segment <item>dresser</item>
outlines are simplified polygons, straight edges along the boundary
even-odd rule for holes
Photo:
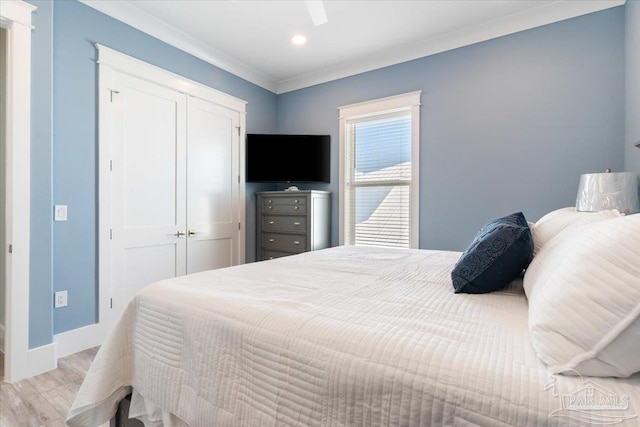
[[[257,197],[257,260],[267,260],[308,251],[326,248],[330,246],[330,227],[331,193],[326,191],[310,190],[306,191],[269,191],[256,193]]]

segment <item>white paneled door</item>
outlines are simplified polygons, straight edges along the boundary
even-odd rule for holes
[[[112,143],[111,177],[112,183],[112,294],[114,309],[120,311],[142,287],[155,281],[186,274],[186,97],[181,93],[138,78],[114,72],[114,90],[111,95]]]
[[[239,212],[240,116],[238,112],[144,79],[113,71],[108,111],[101,119],[109,122],[111,157],[110,167],[111,231],[111,294],[114,314],[118,314],[140,289],[153,282],[185,274],[239,264],[240,217]]]
[[[187,162],[187,273],[191,273],[238,264],[239,198],[239,116],[237,112],[198,98],[189,97],[187,107],[188,111],[187,126],[188,141]]]

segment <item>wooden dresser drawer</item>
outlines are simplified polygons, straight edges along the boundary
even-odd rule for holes
[[[261,255],[260,259],[263,260],[270,260],[282,257],[293,255],[295,255],[295,253],[277,251],[263,250],[262,252],[261,250]]]
[[[307,218],[304,216],[289,216],[267,215],[262,216],[262,230],[266,232],[280,231],[283,232],[300,233],[305,234],[307,229]]]
[[[286,196],[271,197],[267,197],[263,198],[265,205],[306,205],[307,195],[294,195],[290,196],[288,195]]]
[[[299,253],[306,251],[306,242],[307,236],[303,235],[290,234],[268,233],[263,233],[262,244],[262,249],[286,251],[286,252]]]
[[[306,214],[307,210],[306,204],[270,204],[266,203],[263,207],[263,211],[267,214]]]

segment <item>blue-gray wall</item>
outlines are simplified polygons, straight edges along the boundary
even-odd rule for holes
[[[32,239],[30,299],[30,348],[52,342],[52,335],[95,323],[97,316],[97,73],[95,42],[99,43],[217,89],[247,101],[247,132],[276,132],[277,96],[270,92],[196,58],[75,1],[32,1],[39,8],[34,19],[36,30],[33,35],[34,57],[33,79],[34,95],[32,158]],[[69,305],[65,308],[52,310],[52,293],[59,290],[69,290]],[[67,222],[52,222],[52,204],[67,204],[69,211]],[[247,216],[255,216],[252,188],[247,188]],[[254,229],[247,229],[247,253],[255,253]]]
[[[626,132],[625,139],[625,171],[640,173],[640,150],[634,146],[640,141],[640,1],[634,0],[628,0],[625,6],[626,54],[626,106],[625,110],[626,116],[625,128]]]
[[[333,245],[338,243],[338,106],[422,89],[420,129],[420,248],[462,250],[468,245],[481,225],[493,218],[521,210],[529,220],[535,220],[552,209],[574,205],[580,174],[611,169],[621,171],[624,166],[624,57],[625,53],[624,7],[618,7],[432,56],[281,95],[278,99],[278,131],[284,133],[329,133],[332,137],[332,184],[323,187],[333,192]]]

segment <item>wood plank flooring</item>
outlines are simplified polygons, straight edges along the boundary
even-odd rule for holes
[[[58,368],[49,372],[11,384],[0,381],[0,427],[30,427],[40,426],[53,427],[64,426],[67,413],[84,378],[96,354],[98,347],[58,359]],[[0,352],[0,366],[5,366],[2,354]],[[0,368],[0,380],[3,379],[3,369]]]

